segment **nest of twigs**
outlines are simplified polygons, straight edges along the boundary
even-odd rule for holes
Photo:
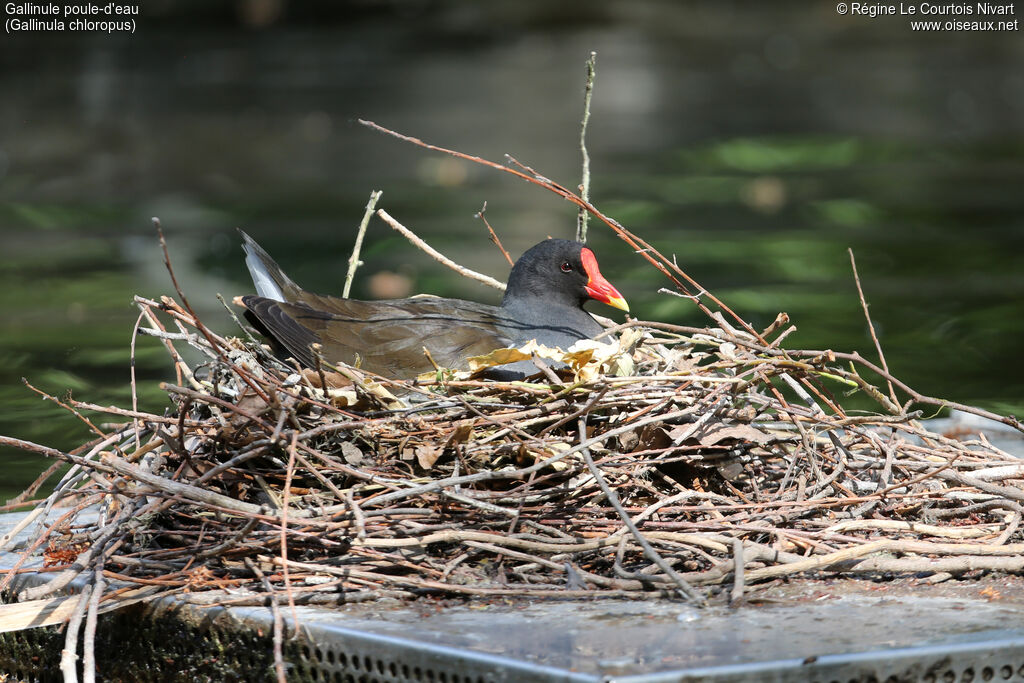
[[[388,382],[351,368],[302,369],[274,357],[258,341],[218,336],[174,300],[135,299],[141,313],[139,333],[159,338],[170,353],[178,381],[165,387],[173,405],[161,415],[71,401],[66,406],[100,413],[117,424],[94,425],[97,437],[70,454],[26,443],[22,446],[74,465],[30,520],[47,520],[25,551],[69,568],[44,586],[23,590],[22,599],[53,593],[79,574],[119,586],[103,596],[109,606],[176,593],[189,600],[237,604],[281,599],[310,605],[418,595],[562,597],[680,596],[698,603],[717,593],[734,599],[772,579],[824,573],[831,576],[960,575],[981,570],[1018,571],[1024,568],[1024,544],[1018,543],[1024,476],[1020,462],[982,439],[965,442],[927,431],[906,406],[935,401],[913,393],[902,406],[895,387],[875,388],[861,376],[869,370],[888,375],[856,354],[783,350],[769,340],[781,326],[755,336],[726,324],[700,329],[633,322],[610,331],[604,346],[589,344],[569,355],[558,350],[526,349],[567,363],[524,382],[500,383],[442,370],[411,383]],[[880,400],[883,413],[848,415],[826,388],[858,389]],[[183,361],[185,344],[200,352],[201,362]]]
[[[421,142],[365,122],[409,142],[513,174],[574,203],[612,229],[710,318],[707,329],[631,321],[566,351],[528,345],[470,360],[470,371],[441,369],[410,382],[389,381],[345,366],[304,369],[274,356],[259,340],[219,336],[197,318],[168,266],[179,299],[135,299],[140,312],[137,331],[165,344],[177,378],[166,387],[172,406],[161,415],[49,397],[77,414],[97,436],[70,453],[0,436],[0,441],[59,461],[22,496],[28,498],[65,462],[72,465],[53,492],[0,542],[0,549],[31,524],[37,525],[0,589],[41,554],[55,573],[47,583],[17,592],[21,601],[57,593],[78,577],[85,587],[67,632],[69,654],[88,602],[87,639],[98,612],[164,596],[211,604],[336,604],[370,599],[427,595],[501,597],[671,597],[699,604],[717,596],[735,603],[769,581],[811,575],[878,577],[925,575],[935,580],[987,571],[1024,570],[1024,543],[1018,542],[1024,495],[1024,465],[980,436],[968,441],[929,431],[913,408],[951,406],[1022,429],[1017,420],[919,394],[889,373],[876,340],[880,367],[856,353],[784,349],[782,342],[792,329],[783,313],[767,330],[757,331],[657,250],[572,192],[516,162],[506,166]],[[475,375],[493,365],[535,358],[539,372],[526,381],[498,383]],[[856,391],[876,401],[877,412],[848,413],[832,394]],[[430,250],[381,209],[377,216]],[[275,638],[279,680],[283,680],[279,637]]]

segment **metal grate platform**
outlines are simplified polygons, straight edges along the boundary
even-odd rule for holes
[[[297,612],[300,636],[285,643],[290,681],[389,683],[495,683],[505,681],[618,681],[632,683],[777,681],[781,682],[855,683],[1024,681],[1024,597],[1019,580],[998,600],[937,596],[926,587],[899,596],[880,590],[875,594],[801,596],[776,605],[699,609],[662,601],[570,601],[437,603],[366,603],[329,609],[300,607]],[[169,599],[153,605],[129,607],[101,617],[97,638],[97,662],[101,681],[273,681],[272,616],[268,608],[204,608]],[[64,638],[58,626],[0,635],[0,673],[9,681],[60,682],[59,660]],[[17,579],[32,585],[47,580],[49,574],[27,574]],[[21,515],[2,515],[0,533],[13,525]],[[0,553],[0,567],[11,567],[17,556]]]

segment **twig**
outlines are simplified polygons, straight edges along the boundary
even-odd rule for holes
[[[177,281],[170,259],[167,244],[163,234],[159,218],[154,217],[152,220],[162,249],[164,262],[173,286],[183,305],[192,317],[198,330],[203,334],[213,351],[220,356],[223,362],[230,364],[229,359],[225,356],[224,351],[211,332],[200,322]],[[269,403],[271,400],[270,396],[259,387],[249,374],[236,366],[240,378],[261,398]]]
[[[95,637],[98,620],[99,607],[106,583],[103,576],[104,559],[102,555],[97,559],[97,570],[94,575],[83,637],[83,683],[95,683],[96,677],[95,644]]]
[[[348,298],[356,270],[362,263],[359,259],[363,240],[366,232],[369,221],[373,213],[377,203],[383,192],[379,190],[376,190],[371,193],[358,229],[356,240],[348,262],[348,269],[342,295],[344,298]]]
[[[139,315],[134,325],[130,345],[130,386],[132,403],[131,404],[133,412],[138,412],[138,402],[136,368],[136,343],[141,323],[145,314],[141,309]],[[137,419],[135,421],[135,443],[137,451],[141,447],[139,423]]]
[[[735,538],[732,542],[734,574],[734,582],[730,597],[730,606],[734,607],[739,606],[743,599],[744,589],[744,552],[743,541],[739,538]]]
[[[704,598],[693,589],[660,555],[650,544],[632,521],[629,514],[623,509],[615,491],[608,486],[592,458],[588,448],[583,447],[580,452],[592,474],[606,497],[619,514],[620,517],[637,542],[644,550],[645,555],[655,563],[667,576],[671,578],[679,591],[687,600],[698,606],[703,606],[705,602]],[[586,443],[586,423],[585,416],[580,416],[578,423],[578,428],[581,443]]]
[[[505,249],[500,240],[487,219],[485,215],[487,205],[486,200],[481,209],[475,216],[483,221],[489,232],[491,241],[497,246],[510,266],[514,266],[514,262],[507,250]]]
[[[912,402],[959,410],[1005,424],[1024,433],[1024,423],[1011,415],[1005,416],[973,406],[921,394],[892,375],[869,361],[856,352],[849,353],[836,351],[832,353],[835,358],[847,360],[860,364],[893,384],[911,397]],[[821,355],[821,351],[803,350],[789,350],[788,355],[796,357],[816,357]]]
[[[481,274],[461,266],[439,253],[411,231],[389,215],[384,209],[378,209],[376,213],[383,220],[394,229],[400,233],[416,246],[440,263],[466,277],[503,291],[506,288],[504,284],[486,275]]]
[[[293,432],[290,445],[287,450],[289,455],[282,494],[282,502],[280,516],[280,551],[279,555],[282,561],[282,577],[293,619],[293,628],[297,630],[300,626],[291,585],[291,581],[287,564],[288,554],[288,517],[289,499],[297,456],[297,433]]]
[[[94,425],[91,421],[72,406],[69,405],[57,398],[33,386],[27,379],[23,377],[22,382],[26,387],[35,393],[52,402],[71,413],[86,425],[87,427],[101,438],[106,438],[108,435]]]
[[[259,579],[270,599],[270,605],[273,617],[273,636],[272,641],[273,645],[274,665],[275,672],[278,683],[287,683],[287,676],[283,654],[283,644],[285,627],[278,603],[277,593],[268,578],[255,562],[250,557],[244,557],[243,561],[246,567]],[[277,559],[287,564],[293,564],[282,558]]]
[[[868,304],[864,295],[856,265],[854,254],[852,248],[848,248],[848,253],[850,258],[851,266],[854,276],[859,298],[872,340],[875,346],[882,367],[886,374],[889,375],[889,370],[869,312]],[[889,395],[895,405],[899,404],[892,381],[887,378],[886,380],[889,391]]]
[[[92,589],[92,585],[88,585],[83,588],[77,605],[68,623],[65,634],[64,647],[61,652],[60,665],[64,683],[77,683],[78,679],[77,670],[77,662],[78,658],[77,651],[79,630],[87,608]]]
[[[596,59],[596,52],[592,51],[586,63],[587,70],[584,94],[584,107],[581,122],[579,143],[582,160],[582,180],[579,187],[581,200],[589,204],[590,174],[590,159],[586,144],[586,133],[589,120],[592,94],[595,77]],[[586,242],[589,213],[582,205],[578,212],[576,240],[580,242]]]

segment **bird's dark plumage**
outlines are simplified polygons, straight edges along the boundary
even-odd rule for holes
[[[307,368],[315,364],[310,344],[321,343],[323,357],[330,362],[358,363],[365,369],[391,378],[410,378],[434,368],[422,350],[426,346],[435,362],[443,367],[464,368],[466,357],[485,354],[497,348],[519,346],[535,338],[540,344],[566,348],[579,339],[593,337],[603,328],[581,306],[590,297],[627,310],[624,300],[599,272],[593,253],[579,242],[549,239],[532,247],[515,263],[500,307],[463,300],[425,296],[394,300],[365,301],[312,294],[297,287],[256,242],[242,231],[246,261],[259,294],[240,297],[252,322]],[[536,368],[506,366],[518,375],[531,374]]]

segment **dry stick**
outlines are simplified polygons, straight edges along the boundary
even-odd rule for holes
[[[178,283],[171,264],[167,244],[162,231],[159,219],[154,216],[153,223],[156,229],[163,254],[164,263],[170,277],[172,284],[184,307],[192,317],[195,326],[203,335],[216,355],[225,363],[232,367],[239,378],[253,390],[260,398],[268,403],[273,403],[272,398],[260,387],[250,374],[231,362],[224,352],[223,348],[216,340],[212,332],[201,322]]]
[[[47,393],[33,386],[26,378],[22,377],[22,383],[29,389],[35,393],[52,402],[71,413],[81,421],[100,438],[107,438],[109,435],[105,433],[97,427],[86,417],[73,407],[67,404],[54,396]]]
[[[610,388],[607,384],[599,389],[598,393],[581,408],[549,425],[537,433],[536,438],[541,438],[546,434],[571,421],[586,415],[594,409]]]
[[[359,258],[363,240],[370,219],[378,201],[383,192],[379,190],[371,191],[371,193],[358,229],[356,241],[348,262],[348,269],[342,295],[344,298],[348,298],[356,270],[362,263]]]
[[[466,541],[466,546],[530,563],[534,563],[560,573],[566,573],[566,563],[554,562],[539,556],[519,552],[491,544],[474,541]],[[572,567],[574,571],[593,584],[604,587],[640,591],[644,589],[642,581],[625,581],[596,574],[584,570],[579,567]]]
[[[0,511],[8,511],[20,506],[32,503],[28,498],[36,494],[39,488],[65,464],[61,460],[53,463],[36,478],[31,485],[15,498],[10,500],[7,505],[0,507]],[[70,451],[70,455],[79,455],[102,441],[98,438],[87,442]],[[0,537],[0,550],[2,550],[6,542],[13,534],[9,532]],[[69,402],[79,408],[83,407],[77,402]]]
[[[282,505],[280,515],[280,557],[282,561],[282,573],[284,585],[292,615],[295,629],[298,629],[300,625],[293,595],[287,562],[287,516],[290,491],[297,455],[296,449],[297,439],[297,434],[293,431],[291,442],[288,448],[289,458],[286,468],[286,473],[282,498]]]
[[[273,635],[273,648],[275,672],[278,683],[288,683],[282,649],[283,643],[284,624],[278,603],[277,594],[268,578],[250,557],[243,557],[243,562],[250,571],[260,579],[270,599],[270,605],[274,620]]]
[[[102,464],[110,469],[131,479],[151,487],[156,491],[178,496],[196,503],[227,509],[240,514],[255,515],[265,515],[266,511],[262,506],[241,501],[234,498],[205,489],[175,481],[147,471],[115,456],[109,455],[102,458]]]
[[[104,557],[100,554],[96,564],[92,589],[83,637],[83,683],[95,683],[96,677],[95,646],[95,638],[100,601],[106,585],[103,574],[104,568]]]
[[[1016,487],[995,485],[958,472],[944,471],[944,468],[940,468],[931,474],[940,478],[948,480],[964,486],[972,487],[981,491],[1016,501],[1024,501],[1024,491]]]
[[[404,537],[368,538],[352,542],[352,548],[393,548],[423,547],[435,544],[450,544],[473,540],[538,552],[553,554],[586,552],[613,546],[619,540],[610,536],[585,540],[572,539],[561,542],[551,542],[530,540],[497,532],[469,530],[448,529],[416,537]]]
[[[257,349],[261,347],[261,342],[253,336],[248,327],[244,326],[232,307],[228,303],[223,295],[218,292],[216,297],[237,327],[240,330],[244,333],[249,342],[253,344]]]
[[[0,550],[2,550],[22,531],[34,522],[36,518],[45,513],[45,508],[41,506],[37,506],[26,514],[15,526],[0,537]],[[63,466],[63,462],[57,461],[59,465]]]
[[[351,488],[345,491],[345,501],[349,507],[352,515],[356,531],[356,539],[362,539],[366,538],[366,524],[364,515],[359,505],[355,501]]]
[[[308,346],[314,358],[314,369],[321,383],[321,387],[325,397],[329,397],[329,386],[323,368],[326,362],[322,352],[322,344],[319,342],[314,342]],[[348,295],[346,291],[345,295],[346,299]]]
[[[78,679],[77,672],[77,644],[79,630],[88,605],[92,586],[86,586],[81,592],[78,603],[68,623],[64,643],[64,647],[61,652],[60,667],[64,683],[77,683]]]
[[[261,418],[251,413],[235,404],[202,391],[196,391],[183,387],[160,383],[160,388],[167,392],[181,395],[203,403],[217,406],[227,411],[232,412],[250,421],[263,429],[269,434],[273,433],[273,426]]]
[[[260,521],[257,517],[252,517],[247,520],[245,524],[234,533],[230,538],[219,544],[211,547],[193,556],[194,560],[203,560],[223,555],[228,550],[232,548],[248,537],[249,533],[253,530]]]
[[[452,261],[435,250],[410,230],[393,218],[384,209],[377,209],[376,214],[390,226],[404,236],[412,243],[437,261],[464,276],[494,288],[504,291],[506,285],[488,276],[468,269]]]
[[[507,250],[506,250],[495,232],[484,215],[488,204],[485,201],[480,211],[475,216],[483,221],[489,232],[491,240],[500,250],[510,266],[514,265],[513,260]]]
[[[139,315],[133,327],[132,336],[130,344],[130,386],[133,412],[138,412],[138,402],[136,368],[136,343],[140,326],[145,314],[141,309]],[[139,419],[134,419],[133,422],[135,426],[135,440],[136,450],[141,449],[140,432],[141,432]]]
[[[830,353],[836,358],[850,361],[859,364],[884,378],[909,395],[913,402],[942,407],[952,408],[1002,423],[1024,432],[1024,424],[1013,416],[1004,416],[982,409],[956,402],[923,395],[878,366],[866,359],[857,352],[850,353],[834,351]],[[808,357],[813,358],[821,355],[821,351],[807,350],[788,350],[787,355],[794,357]],[[772,349],[772,355],[781,355],[781,351],[777,353]]]
[[[730,596],[730,606],[736,607],[740,604],[743,598],[744,590],[744,552],[743,541],[739,538],[735,538],[732,545],[733,549],[734,579],[734,584]]]
[[[608,485],[586,447],[581,447],[580,451],[591,473],[609,502],[614,508],[637,542],[643,549],[646,556],[654,562],[667,576],[671,578],[682,595],[688,600],[698,606],[705,606],[705,599],[691,587],[651,545],[632,521],[630,514],[623,508],[615,491]],[[580,416],[577,424],[581,443],[586,443],[586,423],[585,416]]]
[[[989,557],[967,556],[952,558],[902,558],[880,557],[866,558],[843,570],[846,573],[899,573],[906,574],[928,572],[958,574],[979,570],[998,571],[1008,573],[1019,573],[1024,567],[1024,557],[1019,556],[1009,557]]]
[[[184,378],[195,388],[201,388],[201,384],[196,379],[169,338],[160,338],[174,362],[177,383],[181,385]],[[161,306],[156,303],[135,295],[134,300],[136,304],[144,314],[151,325],[165,335],[168,334],[166,328],[150,308]],[[146,328],[140,328],[140,332],[147,334]]]
[[[290,561],[292,567],[340,576],[350,579],[354,578],[371,580],[378,585],[393,585],[408,586],[414,588],[489,597],[549,597],[561,599],[574,598],[593,598],[595,594],[593,590],[567,590],[563,588],[550,589],[527,587],[516,589],[477,587],[445,583],[440,581],[420,579],[397,575],[389,575],[349,568]],[[614,598],[618,597],[634,599],[638,597],[636,591],[624,590],[609,590],[602,593],[602,597]],[[279,558],[274,557],[274,562],[280,562]]]
[[[1022,520],[1022,511],[1019,507],[1011,514],[1011,519],[1004,530],[997,539],[993,541],[993,545],[1004,545],[1016,531]]]
[[[879,552],[888,549],[891,542],[888,538],[854,546],[822,556],[817,556],[798,562],[767,567],[750,571],[747,577],[748,581],[758,581],[786,576],[822,568],[851,560],[858,559],[875,552]]]
[[[590,174],[590,159],[585,140],[590,114],[590,109],[594,80],[595,80],[596,52],[592,51],[586,63],[587,72],[585,84],[584,99],[584,109],[581,122],[580,139],[580,146],[582,161],[582,181],[579,187],[581,200],[589,204]],[[585,242],[587,237],[588,219],[589,215],[586,209],[581,206],[578,212],[576,240],[580,242]]]
[[[863,292],[856,265],[854,254],[852,248],[848,248],[848,252],[854,276],[859,298],[870,333],[872,339],[879,357],[880,362],[887,375],[889,371],[876,331],[869,313],[869,309]],[[894,404],[898,406],[899,402],[892,382],[887,379],[887,384],[890,396]]]

